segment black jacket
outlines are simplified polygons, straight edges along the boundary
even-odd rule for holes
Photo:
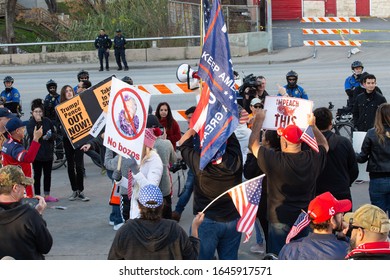
[[[54,147],[54,140],[56,136],[56,132],[55,131],[54,126],[51,120],[43,116],[41,124],[43,127],[43,134],[39,141],[41,145],[38,152],[36,158],[35,156],[35,160],[42,161],[52,161],[53,159]],[[33,117],[31,117],[26,127],[29,139],[29,142],[31,142],[33,138],[33,135],[34,129],[37,124],[37,123]],[[50,137],[44,137],[48,135],[48,131],[50,135],[51,133]]]
[[[200,152],[194,148],[193,137],[189,138],[178,148],[181,152],[182,157],[186,163],[194,172],[198,184],[194,184],[194,212],[200,212],[214,199],[224,192],[242,182],[242,172],[243,160],[240,145],[234,133],[228,138],[226,150],[223,156],[220,164],[215,164],[210,163],[202,170],[199,169],[200,161]],[[234,220],[240,218],[239,214],[234,205],[230,196],[226,194],[211,205],[205,212],[205,216],[210,219],[220,222],[225,222]]]
[[[379,143],[379,139],[376,133],[374,127],[367,132],[362,144],[361,151],[357,156],[357,161],[360,163],[368,162],[366,170],[369,172],[370,178],[390,177],[390,139],[385,136],[385,141],[383,145]],[[386,131],[390,134],[390,127],[385,126]]]
[[[22,205],[18,202],[13,203],[0,203],[0,258],[6,256],[10,256],[18,260],[37,260],[44,259],[44,254],[48,253],[52,247],[53,241],[52,237],[46,226],[46,222],[43,220],[38,211],[32,208],[28,205]]]
[[[317,182],[316,195],[318,195],[328,191],[332,193],[337,199],[351,199],[350,185],[357,179],[359,172],[355,152],[351,142],[346,138],[336,134],[331,131],[326,131],[322,133],[327,139],[329,146],[329,150],[326,157],[327,158],[325,167],[318,177]]]
[[[385,97],[381,94],[376,91],[369,94],[365,92],[360,94],[356,99],[353,108],[353,117],[355,128],[359,131],[367,131],[374,126],[374,123],[376,111],[380,104],[387,102]]]

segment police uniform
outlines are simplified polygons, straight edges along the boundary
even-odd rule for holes
[[[95,42],[94,44],[96,49],[98,50],[98,54],[100,65],[100,71],[103,71],[103,57],[105,58],[106,68],[107,71],[109,71],[109,59],[108,61],[109,55],[109,49],[110,49],[112,45],[112,41],[111,40],[107,34],[103,34],[102,36],[100,33],[100,35],[96,37]]]
[[[122,60],[124,66],[124,70],[128,70],[129,69],[126,61],[125,50],[126,39],[125,38],[121,33],[121,30],[117,29],[116,32],[117,33],[115,37],[114,38],[114,51],[116,62],[118,66],[118,70],[122,70],[122,66],[121,61]]]

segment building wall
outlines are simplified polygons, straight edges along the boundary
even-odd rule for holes
[[[376,16],[377,17],[383,17],[385,18],[390,17],[390,1],[376,0],[371,0],[371,14]]]
[[[355,1],[357,0],[338,0],[337,3],[337,16],[351,17],[356,15],[356,8]]]
[[[304,16],[319,17],[324,16],[325,14],[325,9],[324,2],[322,1],[303,1],[304,5],[303,7],[304,11]]]

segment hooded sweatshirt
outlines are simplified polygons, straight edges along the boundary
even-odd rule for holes
[[[18,202],[12,203],[0,203],[0,258],[6,256],[10,256],[18,260],[40,260],[44,259],[43,254],[47,254],[51,249],[53,242],[52,237],[46,226],[46,223],[38,212],[38,211],[32,208],[28,205],[22,205]]]
[[[116,234],[109,252],[108,259],[112,260],[116,259],[135,260],[194,260],[198,258],[200,244],[200,240],[192,236],[188,237],[185,231],[178,225],[176,221],[163,219],[156,221],[141,219],[133,219],[126,222]]]

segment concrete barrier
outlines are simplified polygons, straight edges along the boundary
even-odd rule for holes
[[[41,64],[57,64],[86,63],[98,63],[97,50],[91,51],[57,52],[53,53],[49,52],[16,54],[0,54],[0,65],[18,65]],[[141,49],[126,49],[126,57],[128,62],[135,61],[156,61],[173,60],[194,59],[199,58],[201,53],[199,45],[192,47],[151,48]],[[231,53],[231,57],[240,57],[247,56],[253,53],[257,53],[261,51],[266,50],[270,39],[268,32],[253,32],[247,33],[230,34],[229,37]],[[111,63],[115,64],[114,50],[111,50],[109,59]]]

